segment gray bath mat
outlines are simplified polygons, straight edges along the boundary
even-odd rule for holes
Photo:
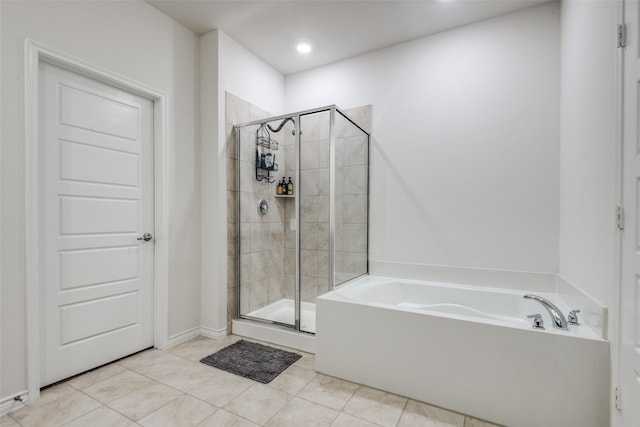
[[[220,369],[266,384],[270,382],[292,364],[302,357],[301,355],[294,353],[270,347],[256,343],[240,340],[200,360],[201,362]]]

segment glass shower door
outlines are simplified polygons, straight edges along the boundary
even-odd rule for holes
[[[295,295],[291,264],[293,257],[291,246],[285,231],[288,224],[287,215],[292,215],[291,203],[277,194],[277,188],[282,172],[287,169],[286,151],[288,147],[294,145],[291,136],[293,125],[289,122],[278,132],[274,132],[267,125],[276,130],[283,120],[278,120],[261,125],[254,125],[241,128],[237,136],[239,159],[237,172],[239,193],[239,222],[238,227],[239,265],[238,271],[240,294],[239,314],[243,317],[291,326],[295,325]]]

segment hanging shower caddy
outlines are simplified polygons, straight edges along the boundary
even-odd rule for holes
[[[256,131],[256,180],[261,181],[265,180],[270,183],[275,182],[275,176],[270,175],[272,171],[278,171],[278,165],[276,162],[276,157],[273,151],[278,151],[278,142],[274,139],[272,139],[266,124],[262,124]]]

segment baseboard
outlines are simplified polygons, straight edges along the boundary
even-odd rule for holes
[[[223,338],[227,335],[227,331],[226,327],[219,330],[214,329],[206,327],[201,327],[199,328],[200,334],[201,336],[209,338],[218,340]]]
[[[552,273],[545,273],[521,271],[437,265],[389,262],[372,260],[370,264],[370,271],[371,275],[397,278],[469,285],[487,287],[544,292],[554,292],[556,285],[556,275]]]
[[[196,327],[180,333],[169,337],[167,344],[167,348],[170,348],[197,337],[201,335],[200,327]]]
[[[26,403],[28,399],[28,394],[26,390],[22,392],[18,393],[0,400],[0,416],[8,413],[16,409],[23,407]],[[22,400],[16,400],[16,397],[20,398]]]

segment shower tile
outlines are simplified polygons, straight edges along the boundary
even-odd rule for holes
[[[344,408],[344,412],[362,419],[382,425],[391,427],[396,426],[405,406],[407,399],[403,397],[367,387],[364,386],[359,388],[351,399]]]
[[[335,142],[335,163],[336,167],[343,167],[345,164],[345,139],[342,137],[336,137]]]
[[[452,412],[423,403],[409,399],[397,427],[463,427],[465,419],[463,415]]]
[[[345,263],[345,268],[342,272],[350,273],[356,275],[365,274],[367,267],[367,259],[365,253],[344,253]]]
[[[279,250],[284,248],[284,227],[281,221],[277,223],[271,223],[268,225],[269,233],[270,249],[275,249]]]
[[[227,191],[227,223],[236,223],[238,219],[237,214],[237,202],[239,195],[239,193],[235,191]]]
[[[284,249],[272,249],[268,254],[268,261],[269,265],[270,277],[275,276],[281,276],[285,274],[284,269]]]
[[[225,118],[225,123],[230,125],[245,123],[250,121],[250,105],[249,103],[234,95],[226,92],[226,105],[225,109],[226,113]]]
[[[227,226],[227,256],[231,256],[235,254],[235,246],[237,238],[237,230],[235,224],[232,224],[228,223]]]
[[[344,168],[344,194],[366,194],[367,186],[367,167],[364,165],[357,166],[349,166]]]
[[[227,263],[227,288],[235,288],[237,285],[237,271],[239,260],[239,256],[229,256]]]
[[[313,250],[317,250],[318,246],[318,223],[302,223],[301,228],[300,237],[301,249]]]
[[[325,139],[329,139],[330,135],[330,111],[326,111],[322,112],[313,114],[317,119],[318,122],[316,139],[321,140]]]
[[[363,194],[358,195],[347,195],[343,196],[344,216],[344,222],[354,224],[367,224],[367,196]]]
[[[260,252],[269,250],[271,245],[269,231],[269,224],[265,223],[251,223],[251,246],[252,252]]]
[[[301,147],[301,170],[316,169],[318,168],[318,152],[319,146],[317,141],[305,143]]]
[[[366,105],[364,106],[357,107],[344,110],[347,115],[364,130],[369,133],[371,133],[372,125],[372,105]]]
[[[268,298],[269,304],[276,302],[284,298],[284,276],[283,275],[275,277],[268,278]]]
[[[330,205],[329,196],[318,196],[318,218],[319,222],[329,222],[330,215],[329,214]]]
[[[240,283],[246,283],[250,282],[254,280],[254,270],[252,262],[252,254],[240,254]]]
[[[328,168],[323,168],[318,170],[318,194],[322,196],[328,196],[330,192],[330,173]]]
[[[254,198],[252,193],[244,192],[239,193],[240,201],[240,219],[239,217],[241,223],[247,223],[251,221],[252,215],[251,211],[256,205],[252,203]]]
[[[284,266],[285,270],[285,274],[295,274],[295,250],[293,249],[285,249],[284,252],[285,259]]]
[[[240,181],[239,186],[235,186],[241,191],[244,192],[253,192],[254,188],[255,176],[255,167],[253,162],[247,161],[239,161],[240,173]]]
[[[250,292],[249,299],[250,311],[254,311],[263,307],[268,304],[268,280],[258,280],[250,284]]]
[[[284,287],[285,285],[285,298],[290,299],[295,299],[295,278],[293,274],[288,274],[284,276],[285,280]]]
[[[240,284],[240,314],[245,315],[250,313],[250,284]]]
[[[367,242],[367,224],[344,224],[344,250],[347,252],[358,252],[362,253],[366,252],[367,248],[366,246]]]
[[[237,180],[237,160],[230,158],[226,158],[226,182],[228,191],[237,191],[237,186],[236,184]]]
[[[283,151],[282,149],[284,157],[284,164],[280,165],[280,171],[295,170],[296,164],[295,154],[296,155],[295,145],[285,145]]]
[[[300,299],[304,302],[314,303],[317,296],[317,291],[316,284],[317,278],[309,276],[300,276]]]
[[[338,414],[338,411],[298,398],[294,398],[264,426],[283,427],[313,426],[320,427],[324,426],[329,427]]]
[[[236,135],[236,131],[232,125],[228,124],[225,126],[226,144],[226,157],[233,159],[237,159],[238,157]]]
[[[250,257],[253,269],[253,280],[262,280],[268,278],[270,275],[270,266],[269,251],[262,252],[255,252],[249,255]]]
[[[329,291],[329,280],[326,278],[316,278],[316,292],[317,296],[323,295]]]
[[[365,165],[368,163],[367,140],[368,139],[366,135],[362,135],[345,139],[344,146],[344,166]]]
[[[330,243],[329,228],[329,223],[318,223],[318,250],[325,251],[329,250]]]
[[[345,222],[344,218],[345,212],[345,203],[344,198],[345,196],[340,194],[336,194],[335,199],[335,214],[336,222],[339,223],[343,223]]]
[[[318,196],[318,170],[306,170],[300,172],[301,176],[300,188],[299,188],[301,196]]]
[[[227,295],[227,321],[231,321],[237,317],[237,295],[236,288],[228,288]]]
[[[255,147],[256,149],[255,140],[255,130],[252,131],[250,128],[242,128],[241,131],[240,154],[239,152],[240,160],[254,163],[256,160]]]
[[[252,104],[250,104],[250,116],[249,121],[253,121],[263,119],[265,119],[273,116],[273,115],[266,111],[261,109],[258,107]]]
[[[295,231],[292,231],[288,230],[286,231],[285,232],[285,249],[294,249],[295,247]]]
[[[329,275],[329,253],[327,249],[323,251],[318,251],[318,268],[317,277],[321,278],[328,279]]]
[[[300,252],[301,263],[301,274],[312,276],[317,276],[318,268],[318,251],[314,250],[306,250],[302,249]]]
[[[341,223],[342,222],[337,222],[336,224],[335,235],[335,250],[340,252],[344,252],[344,231],[345,224]]]
[[[330,165],[330,142],[329,138],[318,142],[318,168],[328,168]]]
[[[318,218],[319,196],[301,196],[300,205],[301,212],[300,219],[302,223],[309,223],[318,222],[319,216]]]

